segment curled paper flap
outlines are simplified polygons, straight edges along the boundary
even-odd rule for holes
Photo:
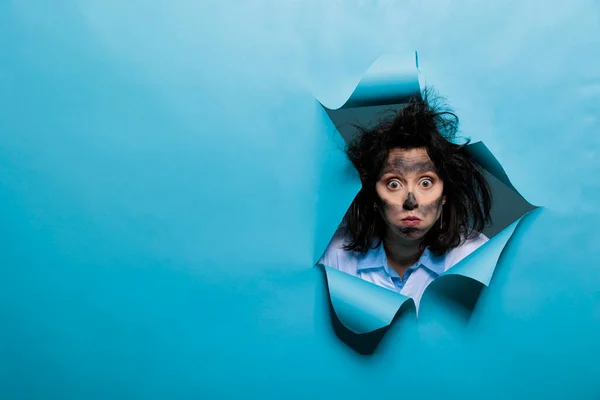
[[[434,310],[440,306],[458,312],[458,318],[463,317],[465,321],[468,321],[484,288],[489,286],[493,276],[501,260],[502,254],[514,244],[513,240],[515,233],[522,229],[526,229],[527,222],[539,212],[540,208],[536,208],[521,217],[516,221],[436,279],[427,287],[422,297],[420,305],[420,317],[426,316],[431,311],[433,316],[440,316]]]
[[[448,275],[457,275],[474,280],[488,287],[499,259],[500,255],[523,217],[522,217],[496,235],[447,271],[438,277],[438,279]]]
[[[326,108],[330,110],[398,104],[405,102],[410,97],[420,94],[420,89],[417,70],[417,53],[409,56],[391,55],[383,55],[374,62],[359,82],[350,96],[344,103],[336,105],[329,105],[321,103]]]
[[[487,180],[490,185],[493,196],[493,206],[491,212],[492,223],[484,229],[483,233],[490,238],[494,237],[510,226],[521,217],[537,208],[537,207],[529,203],[516,189],[513,185],[502,167],[498,161],[483,142],[477,142],[467,145],[465,150],[484,170],[484,174]]]
[[[413,300],[409,298],[333,268],[321,265],[326,274],[331,304],[340,322],[349,330],[357,334],[365,334],[385,327],[389,325],[403,304],[408,301],[414,305]]]
[[[335,126],[345,140],[349,142],[355,133],[354,125],[366,126],[379,115],[387,111],[397,111],[403,103],[414,96],[421,96],[421,91],[418,76],[417,53],[407,55],[383,55],[374,62],[359,82],[348,99],[340,104],[328,104],[320,102]]]
[[[500,164],[485,145],[483,142],[476,142],[466,146],[465,150],[476,162],[489,172],[497,179],[503,183],[515,192],[520,195],[516,189],[512,184],[506,173]]]

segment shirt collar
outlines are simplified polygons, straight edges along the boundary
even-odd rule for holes
[[[389,267],[383,244],[380,243],[376,248],[370,248],[366,254],[358,259],[357,266],[357,271],[363,271],[369,269],[376,269],[381,268],[385,269],[388,274],[392,276],[397,276],[397,273],[393,269]],[[416,268],[422,266],[439,275],[445,272],[445,254],[435,257],[427,246],[423,252],[420,258],[414,266]]]

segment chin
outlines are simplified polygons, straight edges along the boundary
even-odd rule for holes
[[[423,238],[427,232],[427,231],[422,229],[419,227],[397,227],[395,230],[398,235],[409,240],[419,240]]]

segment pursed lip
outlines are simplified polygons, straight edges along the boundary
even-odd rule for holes
[[[402,219],[402,223],[406,226],[416,226],[420,225],[421,221],[421,219],[417,217],[407,217]]]

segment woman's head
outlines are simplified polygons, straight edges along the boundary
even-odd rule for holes
[[[428,246],[435,253],[439,254],[459,245],[462,239],[472,237],[483,229],[490,219],[491,197],[489,186],[480,168],[464,150],[466,144],[460,145],[451,142],[457,132],[458,118],[434,96],[430,89],[426,89],[421,96],[415,97],[391,118],[386,119],[370,129],[358,127],[360,135],[349,145],[347,153],[360,175],[363,186],[343,220],[352,240],[346,249],[364,252],[378,243],[379,239],[393,237],[403,241],[418,241],[423,247]]]

